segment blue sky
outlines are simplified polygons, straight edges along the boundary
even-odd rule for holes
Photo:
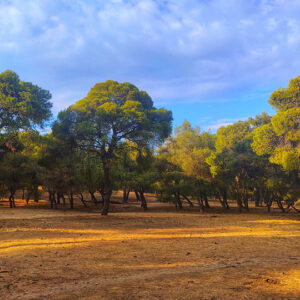
[[[18,73],[23,81],[31,81],[52,92],[55,113],[85,96],[94,83],[112,79],[121,82],[128,81],[149,93],[158,107],[163,106],[173,111],[174,125],[178,125],[185,119],[205,130],[210,128],[213,132],[219,127],[263,112],[274,113],[267,102],[270,92],[280,87],[287,86],[289,79],[300,75],[300,0],[136,0],[0,0],[0,71],[10,69]]]

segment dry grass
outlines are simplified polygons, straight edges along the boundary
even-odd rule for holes
[[[188,208],[180,212],[166,204],[157,204],[151,203],[149,212],[142,212],[136,202],[130,205],[116,205],[109,217],[101,217],[95,208],[84,209],[79,207],[74,210],[50,210],[44,205],[37,207],[33,204],[28,208],[10,209],[6,207],[0,207],[0,299],[198,299],[300,299],[300,219],[296,213],[283,214],[276,211],[268,215],[264,210],[254,210],[248,214],[239,214],[234,211],[225,213],[215,208],[204,214]]]

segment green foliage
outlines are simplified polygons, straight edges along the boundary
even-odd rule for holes
[[[259,155],[269,154],[273,152],[274,151],[279,140],[273,129],[273,128],[272,124],[268,124],[257,128],[254,132],[253,137],[252,149]]]
[[[250,124],[249,122],[243,122],[241,121],[231,125],[229,125],[226,127],[220,127],[217,132],[216,143],[216,153],[220,153],[225,150],[232,151],[233,151],[233,147],[242,140],[249,134]]]
[[[119,83],[115,81],[105,81],[107,82],[97,84],[92,88],[87,96],[59,114],[58,118],[53,127],[53,135],[68,142],[72,147],[88,153],[95,153],[101,160],[104,172],[104,176],[105,204],[102,213],[107,214],[113,186],[112,182],[111,173],[112,165],[116,157],[117,151],[121,148],[125,141],[129,141],[135,144],[139,147],[145,148],[162,142],[171,132],[171,126],[172,116],[171,112],[164,109],[156,109],[153,105],[151,98],[144,91],[140,91],[133,85],[129,83]]]
[[[284,136],[286,140],[296,143],[300,144],[300,105],[299,107],[295,107],[287,110],[285,111],[278,112],[275,116],[273,116],[271,120],[272,126],[274,131],[277,136]]]
[[[120,83],[113,81],[108,81],[95,85],[86,97],[59,114],[58,121],[54,124],[53,129],[54,134],[59,137],[63,137],[66,135],[72,136],[77,145],[90,151],[98,151],[103,156],[111,156],[114,149],[126,139],[136,143],[148,143],[161,141],[169,135],[171,131],[171,127],[172,115],[168,110],[154,108],[151,98],[144,91],[140,91],[134,86],[128,83]]]
[[[269,102],[271,105],[279,111],[284,111],[292,108],[296,108],[300,106],[300,76],[290,80],[288,88],[281,88],[273,92],[270,97]]]
[[[149,95],[131,84],[108,81],[96,84],[85,97],[59,114],[51,133],[43,135],[34,130],[36,126],[42,126],[51,116],[50,93],[30,83],[22,82],[16,74],[9,71],[0,74],[0,192],[2,196],[9,196],[11,208],[14,206],[14,196],[17,190],[22,190],[28,202],[31,197],[38,202],[41,187],[48,192],[51,207],[57,206],[61,199],[68,198],[73,208],[73,197],[77,195],[85,206],[84,193],[89,193],[94,204],[100,203],[94,194],[99,191],[103,205],[103,214],[107,214],[112,191],[123,189],[125,198],[129,191],[134,191],[143,208],[147,209],[145,192],[155,192],[161,201],[173,201],[177,208],[182,208],[182,201],[187,201],[191,207],[195,198],[202,210],[209,208],[208,196],[218,199],[224,208],[229,209],[227,198],[236,199],[239,208],[248,210],[248,201],[255,199],[255,203],[260,206],[264,200],[269,210],[274,200],[284,212],[283,202],[292,205],[297,201],[299,193],[300,149],[300,115],[299,98],[300,76],[290,81],[288,88],[275,91],[271,96],[269,102],[277,109],[277,113],[272,117],[264,113],[253,118],[220,128],[216,134],[201,132],[199,127],[194,127],[187,121],[175,128],[174,135],[170,136],[171,130],[172,114],[168,110],[155,108]]]
[[[255,152],[259,155],[263,155],[265,154],[269,155],[270,162],[280,165],[286,170],[300,172],[300,100],[300,75],[296,78],[291,80],[288,88],[275,91],[271,96],[269,102],[278,110],[277,114],[272,117],[270,124],[258,128],[254,131],[252,147]]]
[[[51,110],[52,105],[49,101],[52,95],[47,91],[31,83],[20,81],[20,80],[17,74],[11,71],[6,71],[0,74],[0,132],[4,130],[7,131],[15,131],[19,129],[29,128],[35,125],[43,125],[44,121],[49,119],[51,116]]]

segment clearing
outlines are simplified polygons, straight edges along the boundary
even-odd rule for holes
[[[251,209],[250,213],[238,214],[234,209],[228,212],[215,208],[210,209],[207,213],[199,213],[196,208],[185,207],[183,211],[176,211],[173,205],[149,202],[149,212],[143,212],[137,203],[132,200],[130,205],[114,205],[109,217],[101,217],[97,208],[82,208],[77,201],[75,210],[65,209],[50,210],[47,203],[37,204],[9,209],[5,203],[0,203],[0,299],[182,299],[300,299],[300,215],[292,212],[284,214],[275,209],[268,215],[265,208]],[[16,201],[18,206],[25,201]]]

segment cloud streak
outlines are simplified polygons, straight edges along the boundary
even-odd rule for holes
[[[209,131],[211,131],[216,132],[219,128],[223,126],[225,127],[232,124],[237,122],[240,121],[244,121],[248,119],[249,118],[229,118],[227,119],[223,119],[211,120],[207,120],[209,124],[204,127],[204,130]]]

